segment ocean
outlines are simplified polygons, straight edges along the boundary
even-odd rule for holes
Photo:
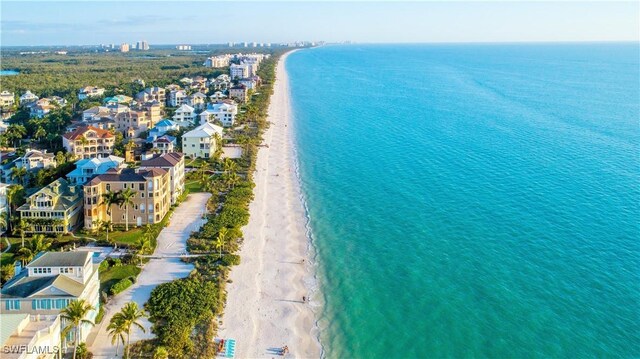
[[[297,51],[288,58],[287,66],[290,82],[301,183],[308,208],[320,286],[317,296],[321,341],[327,358],[437,358],[640,357],[640,49],[638,44],[568,44],[335,45]]]

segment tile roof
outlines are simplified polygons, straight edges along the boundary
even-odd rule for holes
[[[95,131],[97,136],[101,138],[111,138],[115,136],[109,131],[98,128],[91,126],[82,126],[71,132],[63,134],[63,138],[64,137],[70,140],[75,140],[84,135],[89,130]]]
[[[163,175],[167,173],[165,170],[158,168],[154,168],[142,171],[137,172],[133,169],[123,169],[119,171],[112,168],[105,173],[97,176],[92,179],[87,185],[89,186],[96,185],[102,182],[146,182],[147,178],[159,176]]]
[[[173,152],[158,156],[151,159],[147,160],[141,162],[141,167],[172,167],[179,163],[183,157],[182,153]]]

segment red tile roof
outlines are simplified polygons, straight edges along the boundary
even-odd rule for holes
[[[71,132],[63,134],[63,138],[64,137],[70,140],[75,140],[84,135],[87,131],[92,130],[96,132],[97,137],[102,138],[111,138],[115,136],[109,131],[98,128],[91,126],[82,126]]]

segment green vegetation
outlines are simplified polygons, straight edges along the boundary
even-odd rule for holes
[[[193,161],[188,165],[199,169],[188,174],[189,190],[205,190],[213,193],[207,205],[209,211],[208,220],[201,230],[188,240],[188,248],[193,253],[202,253],[207,255],[191,259],[195,269],[189,277],[161,285],[154,289],[146,306],[153,324],[152,330],[157,336],[156,340],[141,342],[132,349],[134,353],[150,353],[161,347],[167,348],[169,358],[215,357],[212,339],[217,331],[215,317],[222,315],[225,299],[225,284],[228,279],[229,267],[240,263],[240,257],[236,254],[242,241],[241,227],[249,222],[249,204],[253,198],[253,175],[258,146],[261,141],[261,135],[268,125],[266,118],[278,57],[274,56],[261,64],[259,74],[263,80],[263,86],[250,103],[244,106],[244,113],[238,116],[245,125],[242,129],[231,131],[232,141],[243,146],[243,157],[237,160],[223,160],[215,159]],[[199,186],[191,185],[197,181]]]
[[[111,287],[110,291],[111,295],[116,295],[130,287],[133,283],[131,277],[129,277],[119,281]]]
[[[136,278],[142,270],[138,266],[131,264],[122,264],[119,260],[109,259],[104,262],[113,263],[106,269],[100,272],[100,284],[101,282],[100,290],[104,293],[112,293],[113,287],[124,280],[129,280],[131,283],[131,278]],[[116,294],[125,289],[124,288],[114,294]]]

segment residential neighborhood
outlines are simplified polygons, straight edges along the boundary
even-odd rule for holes
[[[189,193],[206,192],[225,194],[248,176],[238,174],[238,163],[247,153],[246,133],[257,123],[256,112],[249,107],[252,97],[263,83],[257,72],[261,62],[269,58],[268,54],[229,54],[208,56],[202,69],[217,69],[213,76],[184,76],[163,84],[150,83],[139,77],[119,86],[130,91],[92,84],[75,89],[71,96],[49,92],[39,94],[26,89],[16,92],[1,90],[0,96],[3,118],[0,128],[0,231],[10,236],[2,246],[2,290],[0,319],[3,323],[3,346],[18,343],[58,347],[65,353],[77,350],[82,343],[100,347],[96,340],[108,327],[97,324],[104,316],[113,320],[114,311],[127,308],[105,309],[105,305],[134,282],[148,260],[143,257],[153,252],[156,239],[167,225],[174,210],[193,205],[185,202]],[[184,219],[203,223],[207,210],[214,210],[209,216],[216,216],[216,210],[202,202],[201,217]],[[198,227],[183,228],[185,238],[193,235]],[[229,145],[234,156],[227,156],[222,148]],[[126,43],[116,48],[122,52],[130,51]],[[82,313],[76,319],[70,314],[72,310]],[[25,126],[36,127],[36,132],[27,131]],[[119,274],[125,267],[132,275]],[[138,50],[149,49],[145,41]],[[261,100],[261,109],[268,102]],[[84,323],[76,326],[74,320]]]

